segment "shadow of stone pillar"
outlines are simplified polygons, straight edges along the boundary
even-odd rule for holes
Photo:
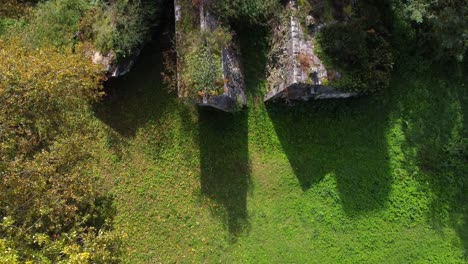
[[[200,162],[201,176],[200,181],[202,194],[215,201],[220,206],[213,212],[223,219],[225,225],[230,234],[236,237],[248,229],[247,197],[250,181],[250,170],[248,150],[247,125],[247,114],[243,112],[232,114],[225,113],[215,110],[199,108],[199,132]]]

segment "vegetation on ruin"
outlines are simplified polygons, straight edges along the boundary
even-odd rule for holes
[[[265,24],[275,15],[281,10],[281,5],[280,1],[276,0],[255,0],[251,1],[235,0],[225,0],[211,1],[207,1],[211,6],[211,7],[218,16],[221,19],[229,21],[239,21],[243,20],[244,24],[246,22],[252,24]]]
[[[190,98],[195,98],[207,95],[215,96],[223,93],[225,84],[222,61],[222,53],[223,49],[231,45],[231,33],[228,28],[222,25],[218,25],[213,31],[201,30],[198,25],[199,21],[199,2],[180,1],[181,9],[181,13],[185,14],[176,26],[180,35],[176,41],[178,61],[176,66],[180,73],[178,77],[178,85],[184,96]]]

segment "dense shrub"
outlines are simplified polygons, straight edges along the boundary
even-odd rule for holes
[[[31,4],[31,3],[28,2],[35,2],[33,1],[11,0],[3,0],[1,1],[0,10],[0,18],[12,18],[16,19],[21,17],[24,16],[29,13]]]
[[[213,1],[213,5],[214,9],[220,18],[230,20],[235,20],[245,22],[245,21],[249,22],[253,24],[260,23],[264,23],[281,8],[281,4],[279,0],[254,0],[250,1],[238,0],[220,0],[218,1]]]
[[[137,0],[129,1],[118,0],[120,1],[114,1],[109,4],[103,3],[98,7],[88,11],[81,21],[80,26],[80,30],[86,38],[91,39],[95,45],[97,49],[104,53],[111,51],[116,52],[118,56],[123,57],[131,53],[140,48],[144,42],[148,40],[150,31],[155,22],[156,6],[154,2]]]
[[[28,42],[35,46],[52,45],[59,47],[71,47],[81,40],[93,43],[96,49],[103,53],[114,52],[120,57],[125,57],[141,47],[149,39],[151,26],[155,25],[157,5],[155,1],[133,0],[129,1],[123,0],[111,1],[97,0],[49,0],[38,4],[34,11],[25,31],[20,34],[26,37]]]
[[[343,78],[334,81],[331,85],[340,88],[351,90],[371,92],[383,89],[389,85],[393,64],[393,58],[391,46],[384,37],[385,33],[378,32],[372,28],[365,28],[363,23],[357,22],[351,23],[335,23],[325,27],[317,36],[316,40],[317,44],[317,53],[327,66],[333,69],[337,70],[343,74]]]
[[[448,58],[454,58],[459,61],[462,61],[466,53],[468,45],[468,21],[466,18],[468,15],[468,6],[466,1],[453,0],[441,1],[413,0],[403,1],[393,1],[396,10],[403,15],[404,18],[411,23],[418,33],[418,39],[419,49],[421,49],[434,61],[446,60]]]
[[[72,44],[74,35],[78,30],[78,24],[86,10],[90,9],[92,6],[89,0],[51,0],[49,1],[39,3],[35,9],[27,32],[25,32],[28,36],[28,40],[32,43],[37,46],[45,45],[64,46]]]
[[[46,46],[38,49],[25,46],[22,41],[14,39],[0,40],[0,143],[0,248],[7,248],[5,257],[0,255],[0,260],[13,263],[17,260],[23,262],[56,263],[60,262],[85,263],[91,262],[112,263],[118,260],[119,240],[117,236],[109,231],[114,213],[111,207],[111,199],[99,184],[99,178],[96,174],[99,130],[89,121],[91,114],[88,104],[101,96],[100,85],[103,79],[103,73],[99,66],[93,65],[78,46],[75,54]]]
[[[333,21],[333,10],[332,1],[326,0],[299,0],[298,3],[300,9],[304,11],[304,13],[307,13],[313,15],[315,19],[316,19],[321,22],[327,23]],[[347,1],[342,1],[345,2]]]

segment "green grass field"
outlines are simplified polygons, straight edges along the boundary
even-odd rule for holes
[[[264,84],[264,44],[257,32],[240,33],[249,97],[249,108],[239,114],[227,114],[183,104],[161,85],[161,50],[157,43],[148,47],[132,72],[127,76],[113,82],[109,97],[95,108],[96,115],[112,130],[107,140],[113,162],[104,172],[115,196],[117,209],[116,229],[124,234],[125,261],[129,263],[188,263],[192,262],[221,263],[466,263],[468,258],[468,173],[466,161],[454,158],[443,148],[467,136],[467,95],[464,80],[456,74],[432,71],[404,75],[396,74],[391,88],[385,94],[340,101],[316,101],[289,106],[282,104],[264,104],[261,94]]]

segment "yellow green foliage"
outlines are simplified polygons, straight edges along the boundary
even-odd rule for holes
[[[0,5],[0,17],[14,18],[18,18],[25,15],[29,13],[31,9],[29,4],[28,6],[28,4],[18,0],[2,0],[2,2]]]
[[[19,263],[17,254],[16,250],[12,249],[9,244],[7,240],[3,239],[0,239],[0,264],[15,264]]]
[[[112,208],[112,197],[108,196],[100,186],[96,160],[101,132],[92,121],[89,103],[97,100],[102,95],[101,84],[104,79],[103,71],[83,55],[81,47],[77,47],[77,53],[61,52],[51,47],[36,49],[29,48],[16,39],[0,40],[0,145],[0,233],[5,240],[0,241],[0,250],[6,254],[0,256],[0,260],[39,263],[59,263],[64,260],[68,263],[113,263],[118,261],[118,254],[112,254],[119,249],[118,237],[108,231],[114,212]]]
[[[34,150],[57,133],[57,128],[63,121],[63,111],[82,106],[88,102],[97,99],[101,94],[100,87],[103,77],[101,70],[79,52],[75,54],[60,52],[54,48],[46,47],[39,49],[31,49],[26,47],[18,40],[0,40],[0,100],[1,104],[0,115],[0,134],[2,154],[10,157],[26,155],[31,155]]]

